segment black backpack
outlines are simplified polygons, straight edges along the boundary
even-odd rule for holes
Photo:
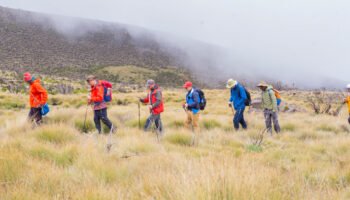
[[[246,93],[247,98],[244,103],[245,103],[246,106],[251,106],[251,95],[249,91],[243,86],[244,89]]]
[[[200,110],[204,110],[206,106],[207,101],[206,100],[204,92],[200,89],[196,89],[197,93],[198,92],[200,100],[199,105]]]

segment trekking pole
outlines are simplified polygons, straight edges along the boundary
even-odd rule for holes
[[[107,153],[109,153],[111,149],[112,145],[112,132],[114,128],[113,124],[112,127],[111,127],[107,141],[106,147],[107,151]]]
[[[87,115],[89,104],[87,104],[86,109],[84,121],[83,128],[83,133],[87,133],[86,123],[87,117]]]
[[[235,115],[234,106],[232,101],[231,103],[231,108],[233,115]]]
[[[141,129],[141,125],[140,114],[140,101],[138,101],[138,128]]]

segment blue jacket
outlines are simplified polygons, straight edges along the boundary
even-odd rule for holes
[[[247,99],[247,95],[243,86],[239,83],[237,83],[237,85],[235,87],[231,88],[231,96],[229,100],[229,102],[233,102],[235,111],[236,110],[240,110],[245,109],[245,100]]]
[[[196,89],[194,87],[192,90],[187,93],[186,98],[186,102],[188,105],[187,109],[193,112],[193,114],[197,114],[198,113],[200,109],[199,106],[200,98],[198,93]]]

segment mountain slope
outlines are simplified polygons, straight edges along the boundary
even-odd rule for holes
[[[140,28],[112,23],[49,15],[41,14],[18,10],[0,7],[0,69],[5,70],[13,70],[21,73],[29,70],[37,73],[78,78],[82,78],[88,73],[95,73],[100,67],[115,66],[125,66],[129,65],[151,69],[157,69],[167,67],[171,67],[178,79],[188,80],[189,76],[185,77],[179,76],[184,73],[184,68],[190,69],[192,67],[186,63],[189,57],[187,53],[171,45],[160,44],[157,40],[156,36],[147,31]]]

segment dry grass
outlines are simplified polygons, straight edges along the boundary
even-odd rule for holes
[[[62,104],[53,108],[44,125],[34,129],[25,120],[28,111],[22,109],[0,110],[0,199],[125,199],[328,199],[350,199],[350,150],[349,127],[346,121],[346,113],[345,108],[340,117],[312,114],[311,109],[304,113],[280,114],[280,120],[283,131],[282,135],[274,136],[265,135],[262,145],[255,145],[252,141],[264,127],[263,115],[259,112],[252,112],[246,115],[249,127],[248,131],[232,131],[232,113],[226,104],[228,96],[227,91],[207,91],[208,101],[208,108],[201,116],[201,130],[198,147],[190,147],[191,132],[184,129],[182,123],[186,116],[181,107],[184,91],[166,91],[164,96],[169,100],[166,104],[166,112],[162,115],[166,135],[159,144],[153,132],[144,133],[138,129],[136,97],[142,94],[117,94],[114,99],[128,99],[130,105],[113,105],[109,111],[109,116],[119,127],[117,135],[113,135],[113,145],[110,153],[106,152],[107,135],[94,135],[90,126],[88,135],[81,132],[85,108],[77,106],[82,98],[78,96],[56,96],[58,102],[62,99]],[[294,104],[305,105],[296,96],[283,95]],[[143,124],[148,114],[147,108],[142,107],[141,114]],[[88,114],[89,123],[91,127],[92,110]],[[76,102],[70,107],[66,102]]]

